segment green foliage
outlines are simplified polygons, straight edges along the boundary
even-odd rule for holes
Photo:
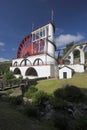
[[[56,97],[52,102],[53,108],[56,110],[62,110],[67,106],[67,102],[64,100],[60,98],[56,99]]]
[[[8,71],[8,72],[4,74],[3,80],[10,80],[14,78],[15,78],[14,75],[14,73],[10,71]]]
[[[24,96],[28,98],[32,98],[37,90],[39,89],[35,88],[36,87],[32,85],[32,86],[29,87],[27,92],[25,92]]]
[[[55,98],[59,99],[60,98],[64,100],[66,100],[72,102],[81,102],[85,101],[86,97],[82,92],[81,89],[78,88],[78,87],[71,85],[72,86],[67,85],[63,88],[60,88],[55,91],[54,94]]]
[[[49,96],[47,95],[48,94],[43,91],[37,91],[34,96],[33,99],[34,102],[39,106],[45,105],[44,104],[49,98]]]
[[[6,91],[6,94],[10,95],[11,94],[15,91],[12,89],[10,89]]]
[[[64,55],[68,52],[68,49],[69,51],[74,44],[74,42],[72,42],[67,44],[66,43],[66,47],[63,51]]]
[[[23,99],[22,96],[16,96],[18,97],[13,96],[15,97],[10,97],[10,99],[9,100],[12,105],[21,105],[23,103]]]
[[[3,74],[9,71],[9,67],[11,66],[11,62],[1,62],[0,65],[0,74]]]

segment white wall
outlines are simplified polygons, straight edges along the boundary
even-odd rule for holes
[[[76,64],[72,65],[66,65],[71,68],[76,72],[84,72],[84,65]]]
[[[72,70],[66,67],[62,68],[59,70],[59,79],[64,79],[63,74],[65,71],[67,74],[67,78],[72,78]]]
[[[55,66],[53,65],[42,65],[40,66],[33,66],[32,69],[33,67],[36,71],[38,75],[38,77],[36,78],[47,77],[54,77],[55,75]],[[22,67],[24,66],[20,67],[16,67],[19,68],[24,79],[25,78],[26,78],[25,74],[27,69],[30,67],[26,66]],[[13,71],[17,68],[15,67],[10,67],[10,71],[11,71],[15,72]]]
[[[85,71],[84,69],[84,65],[78,64],[74,64],[72,65],[66,65],[70,68],[71,68],[76,72],[77,72],[81,73]],[[60,69],[61,68],[65,65],[59,65]]]

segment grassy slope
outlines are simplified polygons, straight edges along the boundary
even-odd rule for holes
[[[74,78],[68,79],[61,79],[63,80],[56,79],[52,79],[43,81],[39,81],[37,85],[36,84],[36,88],[39,88],[37,89],[42,90],[50,94],[51,92],[52,94],[54,90],[61,87],[65,86],[66,84],[70,84],[71,86],[71,84],[81,88],[87,88],[87,73],[83,73],[81,74],[77,73],[72,77]]]
[[[49,127],[46,123],[44,124],[43,122],[39,122],[39,121],[33,119],[32,121],[32,119],[25,116],[13,108],[6,102],[0,101],[0,130],[47,130],[49,129],[54,130],[50,128]]]

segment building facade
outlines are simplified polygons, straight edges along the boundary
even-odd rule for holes
[[[25,37],[20,44],[18,49],[17,56],[16,58],[12,60],[12,66],[10,67],[10,71],[14,72],[15,76],[18,77],[22,76],[24,78],[36,78],[51,77],[55,77],[55,74],[57,66],[55,56],[55,51],[56,47],[54,42],[54,38],[55,28],[53,24],[52,23],[48,23],[48,24],[37,29],[31,32],[31,34]]]

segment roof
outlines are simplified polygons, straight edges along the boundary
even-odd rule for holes
[[[64,66],[59,69],[59,70],[66,67],[67,68],[73,71],[75,71],[73,69],[67,66]]]

